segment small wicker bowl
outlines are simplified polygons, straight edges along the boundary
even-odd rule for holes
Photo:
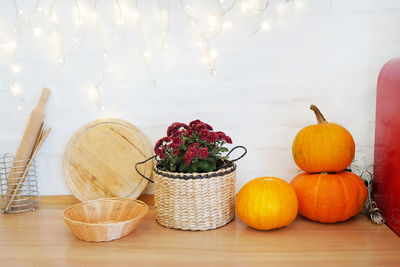
[[[108,241],[121,238],[128,235],[133,231],[148,212],[148,207],[143,201],[127,198],[103,198],[73,205],[65,209],[62,215],[65,222],[78,238],[85,241],[97,242]]]

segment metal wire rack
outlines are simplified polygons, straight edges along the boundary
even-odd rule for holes
[[[39,192],[36,169],[36,165],[34,161],[31,163],[30,168],[27,172],[24,182],[19,185],[20,180],[28,164],[29,160],[14,161],[14,156],[11,154],[4,154],[0,159],[0,205],[2,213],[17,213],[36,210],[40,204],[39,199]],[[11,201],[13,194],[15,194],[14,199]]]

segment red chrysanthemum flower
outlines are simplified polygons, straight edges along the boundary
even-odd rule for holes
[[[198,167],[199,160],[217,160],[222,157],[223,157],[221,153],[226,150],[223,145],[227,143],[232,144],[232,139],[223,132],[214,132],[212,126],[197,119],[192,121],[188,124],[177,122],[172,123],[167,130],[167,136],[157,141],[154,148],[157,158],[162,160],[162,165],[159,165],[164,169],[182,169],[181,163],[187,165],[194,164]]]
[[[166,157],[166,147],[163,147],[160,151],[158,155],[161,159],[165,159]]]
[[[225,135],[226,137],[225,133],[224,133],[220,131],[216,132],[216,133],[218,136],[218,140],[225,140]]]
[[[185,164],[187,165],[191,164],[192,159],[188,156],[185,154],[184,156]]]
[[[218,139],[218,134],[214,132],[210,132],[208,135],[207,140],[208,142],[213,143],[217,141]]]
[[[197,149],[193,148],[189,149],[188,149],[184,156],[185,162],[188,166],[194,158],[197,157],[198,153]]]
[[[193,129],[191,128],[189,128],[184,131],[183,132],[184,135],[191,137],[193,133]]]
[[[208,149],[207,147],[201,147],[199,150],[199,155],[201,159],[202,159],[206,158],[209,154]]]
[[[185,133],[187,131],[185,130],[179,130],[175,132],[170,136],[173,137],[179,137]]]
[[[173,155],[178,156],[179,156],[180,152],[179,149],[174,149],[172,153]]]
[[[172,139],[173,138],[166,136],[168,137],[164,137],[160,140],[163,142],[166,142],[167,143],[171,141]]]
[[[161,139],[157,141],[154,148],[154,151],[156,155],[159,155],[160,151],[160,146],[162,145],[163,141],[162,139]]]
[[[195,125],[194,125],[193,129],[199,131],[202,129],[207,129],[211,131],[212,130],[214,129],[208,124],[206,123],[199,123]]]
[[[198,144],[197,142],[192,144],[188,147],[188,150],[192,149],[196,149],[196,151],[199,146],[199,142]]]
[[[167,132],[167,136],[171,136],[177,131],[181,128],[187,129],[189,127],[186,124],[177,122],[175,122],[171,124],[172,125],[168,127]]]
[[[181,138],[177,136],[175,137],[173,137],[172,141],[171,145],[172,143],[172,147],[176,148],[182,145],[183,142]]]
[[[229,144],[232,144],[232,140],[229,136],[225,136],[224,140]]]
[[[186,153],[189,156],[193,159],[196,157],[197,157],[198,153],[197,149],[193,148],[189,149],[188,149]]]
[[[198,151],[194,148],[190,148],[192,149],[188,149],[184,157],[186,161],[186,159],[189,159],[191,160],[197,157],[198,153]]]
[[[202,123],[202,120],[201,122],[198,118],[197,120],[192,121],[189,123],[189,127],[191,127],[200,123]]]
[[[209,136],[209,131],[206,129],[202,129],[199,131],[199,135],[202,140],[207,140],[208,134]]]

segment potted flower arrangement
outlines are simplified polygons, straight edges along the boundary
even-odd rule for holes
[[[218,228],[228,223],[234,218],[235,210],[235,192],[236,166],[234,162],[244,156],[246,148],[239,146],[245,150],[244,155],[234,160],[228,160],[229,153],[224,155],[228,150],[224,145],[232,143],[231,137],[220,131],[214,131],[212,126],[199,120],[195,120],[188,124],[176,122],[167,128],[167,135],[156,142],[154,149],[157,162],[154,169],[154,180],[155,204],[157,211],[156,221],[165,227],[186,230],[206,230]],[[136,165],[143,163],[139,161]],[[149,181],[154,182],[146,177]]]
[[[159,169],[164,171],[190,173],[197,172],[201,173],[214,171],[221,168],[225,163],[227,158],[221,155],[229,150],[223,146],[227,143],[232,144],[231,138],[221,131],[214,132],[212,127],[208,124],[204,123],[199,120],[195,120],[188,125],[176,122],[167,128],[167,136],[160,139],[156,144],[154,150],[157,156],[161,159],[158,165]]]

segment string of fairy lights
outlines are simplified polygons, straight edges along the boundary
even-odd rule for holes
[[[92,91],[92,97],[101,109],[105,108],[102,99],[102,85],[108,73],[114,71],[109,62],[109,55],[106,43],[110,38],[123,42],[127,42],[127,35],[134,34],[140,39],[141,55],[139,57],[147,72],[150,86],[155,86],[157,82],[153,74],[150,60],[156,49],[169,53],[171,44],[170,35],[172,24],[172,20],[175,16],[174,12],[181,12],[195,41],[193,45],[199,52],[199,62],[209,69],[211,75],[215,75],[217,71],[217,61],[218,53],[213,47],[212,42],[225,31],[234,29],[237,14],[244,16],[256,18],[253,35],[259,32],[268,32],[274,27],[279,27],[284,22],[279,18],[288,17],[304,13],[306,5],[306,0],[218,0],[201,1],[181,0],[162,0],[154,1],[137,0],[133,1],[123,0],[106,1],[94,0],[71,0],[67,3],[54,0],[36,0],[30,8],[21,8],[26,2],[16,0],[12,0],[13,8],[15,13],[13,26],[9,37],[0,37],[0,53],[10,53],[10,69],[12,76],[10,90],[18,100],[18,110],[21,110],[24,99],[23,94],[24,90],[19,81],[20,76],[24,74],[22,64],[17,60],[20,46],[21,36],[28,29],[34,37],[41,41],[49,44],[52,48],[50,52],[54,59],[54,71],[59,77],[68,58],[68,52],[66,48],[66,42],[74,44],[75,49],[79,49],[85,41],[87,31],[92,30],[96,33],[100,49],[99,57],[101,62],[99,78],[93,81],[87,90]],[[66,16],[57,12],[57,5],[70,5],[71,16],[68,16],[75,28],[72,40],[66,40],[65,28],[60,18]],[[107,3],[115,5],[111,13],[102,16],[98,8]],[[109,22],[110,15],[114,20],[115,35],[106,34],[104,28]],[[150,42],[149,36],[159,35],[159,43]],[[148,18],[154,18],[153,22],[159,24],[154,33],[155,25],[148,26]],[[37,17],[47,22],[39,26],[35,23]],[[230,16],[234,11],[236,16]]]

